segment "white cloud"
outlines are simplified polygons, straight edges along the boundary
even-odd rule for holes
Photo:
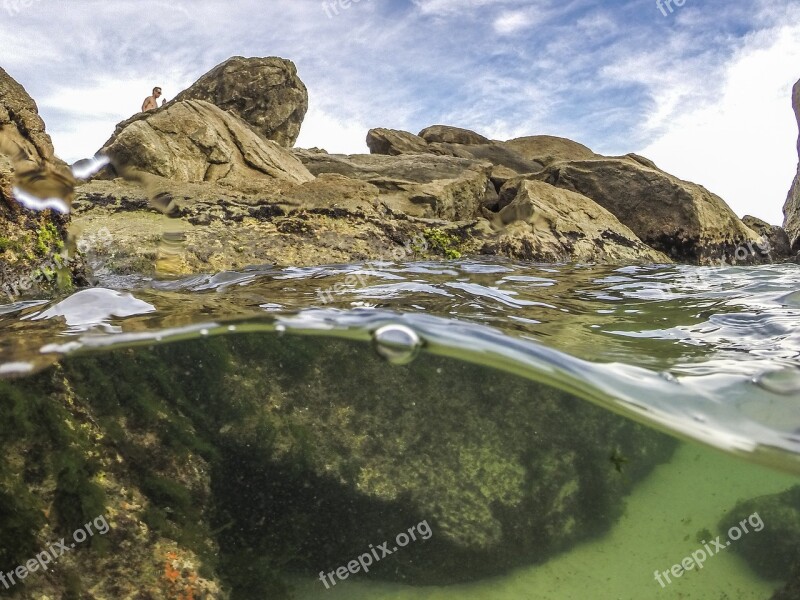
[[[568,6],[567,3],[554,10],[549,9],[546,3],[540,1],[524,8],[511,10],[504,10],[495,19],[493,23],[494,31],[499,35],[511,35],[522,32],[528,32],[533,28],[543,24],[549,19]]]
[[[308,112],[302,126],[301,132],[296,144],[297,147],[306,148],[316,147],[324,149],[331,153],[348,154],[357,154],[370,153],[366,145],[367,125],[358,121],[345,121],[320,109],[311,107]]]
[[[666,89],[667,100],[660,103],[657,119],[664,121],[666,130],[653,141],[636,151],[651,158],[662,168],[682,178],[700,183],[725,199],[739,216],[750,213],[777,225],[783,221],[782,208],[797,165],[796,147],[797,125],[791,107],[791,87],[800,75],[800,25],[793,24],[762,31],[750,37],[726,66],[719,99],[693,107],[678,103],[674,97],[689,92],[678,86]]]
[[[485,7],[502,7],[512,5],[522,5],[529,4],[531,0],[413,0],[413,2],[418,8],[423,15],[434,15],[439,16],[457,14],[461,14]]]
[[[531,11],[517,10],[515,11],[508,11],[501,14],[494,22],[494,28],[496,32],[502,35],[512,34],[520,30],[530,27],[535,22],[535,16]]]

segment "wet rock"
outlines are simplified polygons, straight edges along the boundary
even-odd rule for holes
[[[758,243],[760,238],[739,219],[721,198],[699,185],[679,179],[655,167],[651,162],[634,155],[624,157],[555,162],[534,177],[555,186],[577,192],[590,198],[613,214],[646,244],[664,253],[674,260],[701,263],[723,260],[736,260],[742,249]],[[751,262],[764,261],[759,253],[745,253],[745,259]]]
[[[365,181],[327,173],[301,185],[283,184],[278,188],[265,188],[257,194],[245,194],[227,187],[208,183],[168,184],[176,206],[175,218],[167,218],[151,206],[148,191],[140,185],[122,180],[90,182],[79,187],[74,227],[79,244],[85,248],[89,262],[97,273],[149,274],[160,273],[164,267],[163,256],[170,254],[169,273],[173,275],[224,271],[257,265],[302,266],[352,262],[382,258],[422,259],[436,256],[421,250],[419,254],[407,250],[411,240],[437,224],[401,214],[396,218],[388,215],[377,187]],[[168,244],[166,238],[176,231],[182,235],[180,244]],[[452,226],[448,221],[438,221],[439,226]]]
[[[797,174],[788,195],[783,209],[785,217],[784,227],[790,238],[792,246],[792,252],[796,253],[800,252],[800,164],[799,162]],[[800,80],[793,87],[792,103],[799,126],[800,124]],[[797,146],[799,159],[800,157],[800,138],[799,136]]]
[[[762,237],[762,242],[759,249],[765,253],[768,252],[774,260],[781,260],[791,256],[791,245],[789,237],[784,228],[779,226],[773,226],[762,220],[752,216],[748,215],[742,218],[743,223]]]
[[[132,380],[127,392],[102,382],[97,373],[67,373],[58,366],[26,383],[0,381],[0,413],[5,451],[0,459],[0,534],[3,538],[0,560],[4,566],[23,565],[59,538],[73,539],[73,533],[89,524],[90,536],[53,561],[47,574],[37,573],[18,586],[19,598],[64,598],[91,597],[100,600],[119,598],[185,598],[224,599],[214,572],[214,556],[219,552],[210,534],[211,494],[209,483],[210,454],[183,446],[177,439],[191,440],[191,428],[181,430],[180,418],[163,416],[172,423],[161,434],[142,426],[148,419],[136,391],[145,391]],[[91,379],[104,387],[105,402],[85,390],[83,383]]]
[[[741,522],[745,521],[749,531],[729,547],[739,554],[756,573],[764,579],[789,581],[788,587],[797,588],[799,583],[796,567],[800,566],[800,486],[796,486],[785,492],[751,499],[738,504],[719,522],[719,529],[724,535],[733,527],[742,528]],[[778,594],[772,598],[785,598],[790,596]]]
[[[289,573],[317,575],[364,553],[366,540],[376,544],[425,521],[432,533],[375,565],[369,576],[420,585],[470,581],[540,562],[609,530],[624,513],[624,498],[655,466],[671,457],[676,441],[560,391],[478,366],[429,355],[408,365],[390,365],[366,343],[246,334],[67,358],[54,369],[14,384],[0,384],[0,416],[9,416],[7,438],[15,443],[0,459],[0,482],[17,490],[16,496],[32,503],[30,526],[35,533],[58,522],[58,508],[76,505],[110,518],[109,553],[87,548],[69,555],[83,587],[101,598],[117,597],[138,585],[154,598],[201,597],[289,597],[281,582]],[[83,477],[77,487],[68,478],[47,486],[57,462],[41,461],[57,449],[62,435],[73,443],[57,455]],[[38,594],[58,594],[68,583],[60,576],[39,579]],[[74,503],[55,502],[56,511],[42,511],[67,488]],[[33,420],[17,407],[23,402],[40,409]],[[203,586],[212,595],[187,594],[188,585]],[[0,511],[0,532],[6,540],[11,529]],[[26,478],[7,466],[11,460],[31,474]]]
[[[299,135],[302,123],[308,108],[308,91],[298,75],[296,67],[292,61],[276,57],[262,58],[246,58],[237,56],[229,59],[211,70],[186,90],[176,96],[175,100],[205,100],[239,117],[265,138],[291,149]]]

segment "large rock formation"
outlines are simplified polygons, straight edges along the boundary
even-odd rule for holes
[[[496,215],[484,210],[485,215],[500,233],[498,240],[487,243],[487,248],[493,248],[496,253],[507,253],[538,260],[543,257],[552,262],[570,261],[601,262],[649,261],[655,263],[670,263],[670,259],[661,253],[645,245],[630,229],[619,222],[616,217],[587,197],[537,181],[516,179],[508,182],[500,192],[500,210]]]
[[[60,205],[67,209],[71,201],[75,181],[65,163],[55,157],[53,146],[34,101],[20,84],[0,68],[0,300],[41,289],[53,290],[53,285],[71,287],[73,275],[80,278],[81,266],[66,254],[66,227],[69,217],[48,210],[38,212],[27,209],[19,203],[12,190],[16,189],[35,201],[58,200]]]
[[[158,252],[147,242],[152,224],[138,212],[149,205],[181,219],[187,240],[177,273],[231,269],[257,263],[306,265],[380,258],[397,251],[405,258],[430,256],[424,252],[408,252],[409,241],[429,232],[437,255],[498,254],[519,259],[545,261],[670,262],[764,261],[782,256],[781,231],[764,231],[776,252],[769,256],[758,233],[744,225],[721,199],[700,186],[670,176],[644,157],[634,155],[612,158],[599,156],[586,146],[556,136],[529,136],[501,142],[463,128],[435,125],[414,134],[401,130],[371,129],[366,137],[372,155],[332,155],[320,150],[295,150],[290,154],[262,137],[269,134],[252,99],[265,87],[260,69],[295,70],[279,59],[243,59],[237,57],[222,64],[166,106],[122,122],[103,150],[112,155],[118,173],[144,185],[142,190],[123,182],[95,181],[81,188],[79,211],[88,236],[102,223],[118,232],[115,258],[123,271],[151,265]],[[245,93],[230,92],[251,79]],[[185,99],[198,96],[211,101]],[[125,226],[134,220],[142,226]]]
[[[769,253],[774,259],[785,259],[791,256],[791,243],[788,235],[784,228],[779,226],[774,226],[756,217],[749,215],[745,215],[742,219],[743,223],[752,230],[761,236],[762,240],[760,247],[761,253],[765,254]]]
[[[598,157],[592,150],[580,143],[564,138],[546,135],[540,135],[516,138],[502,143],[507,147],[515,151],[528,160],[540,162],[545,165],[564,160],[584,160]]]
[[[322,153],[296,152],[311,173],[318,175],[322,173],[336,173],[351,178],[369,182],[381,191],[381,200],[393,211],[419,217],[437,218],[458,221],[478,218],[481,214],[480,207],[496,202],[497,196],[490,180],[491,164],[484,162],[447,156],[422,156],[414,154],[404,154],[394,157],[375,155],[331,155]]]
[[[395,156],[403,154],[424,153],[429,153],[427,141],[420,137],[405,131],[382,128],[370,129],[367,135],[366,143],[372,154]]]
[[[763,260],[759,253],[748,250],[760,243],[760,238],[739,219],[721,198],[698,185],[681,180],[657,168],[652,162],[635,155],[622,157],[558,162],[553,163],[534,177],[551,185],[577,192],[592,199],[613,214],[645,243],[676,260],[702,263],[724,259],[734,260],[742,256],[753,261]]]
[[[791,239],[793,252],[800,252],[800,164],[799,162],[797,174],[788,195],[784,208],[784,212],[785,218],[784,227]],[[795,114],[798,122],[798,126],[800,126],[800,80],[795,85],[793,89],[792,101]],[[797,149],[800,160],[800,137],[798,137]]]
[[[435,125],[423,129],[418,135],[429,143],[448,143],[468,145],[490,144],[491,140],[470,130],[455,127],[440,125]]]
[[[276,143],[262,138],[236,116],[203,100],[175,101],[158,110],[145,114],[123,128],[101,152],[109,156],[117,172],[126,173],[131,171],[148,173],[174,182],[201,182],[218,183],[237,190],[255,190],[260,184],[278,181],[296,183],[308,182],[314,178],[291,153]]]
[[[401,130],[373,129],[368,132],[367,144],[373,154],[381,154],[395,156],[405,154],[431,154],[489,161],[496,167],[492,177],[501,185],[508,179],[516,175],[537,172],[543,168],[543,164],[527,158],[501,142],[494,142],[474,132],[460,128],[437,125],[422,130],[418,136]]]
[[[308,108],[308,91],[298,75],[296,67],[291,61],[277,57],[261,58],[245,58],[236,56],[222,63],[204,75],[190,87],[176,96],[176,100],[205,100],[240,117],[264,137],[288,148],[293,146],[300,132],[301,125]]]

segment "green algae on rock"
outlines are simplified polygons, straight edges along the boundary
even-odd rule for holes
[[[82,260],[67,249],[67,228],[70,217],[50,210],[37,211],[26,208],[15,199],[14,188],[42,199],[55,198],[66,206],[70,204],[75,181],[67,166],[55,156],[53,147],[35,103],[21,85],[0,68],[0,297],[13,298],[23,295],[69,291],[75,283],[84,283]]]
[[[86,547],[69,559],[98,598],[114,597],[110,590],[140,585],[158,597],[169,597],[161,564],[167,555],[184,556],[196,574],[195,587],[230,591],[233,598],[249,598],[256,592],[286,598],[285,576],[291,572],[314,573],[361,549],[363,531],[392,532],[427,518],[437,535],[374,569],[379,577],[415,583],[451,583],[501,573],[516,566],[541,562],[578,542],[607,531],[623,512],[624,498],[636,482],[671,455],[675,441],[566,394],[502,374],[437,358],[394,367],[379,358],[367,344],[250,334],[235,335],[71,358],[43,373],[0,386],[0,411],[9,416],[16,451],[3,457],[4,489],[36,493],[42,508],[54,502],[55,512],[34,512],[24,524],[0,520],[10,530],[28,531],[16,553],[22,555],[57,529],[85,517],[86,512],[104,511],[113,529],[106,540],[114,553]],[[58,499],[79,498],[83,514],[60,513]],[[58,590],[65,580],[36,579],[31,590]],[[621,474],[607,458],[615,450],[629,460]],[[53,451],[58,445],[72,448],[68,464]],[[28,417],[16,417],[23,397]],[[241,568],[244,559],[255,559],[250,569]],[[101,573],[115,572],[113,580],[103,579]]]

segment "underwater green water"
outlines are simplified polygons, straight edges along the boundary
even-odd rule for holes
[[[701,600],[766,599],[781,582],[764,580],[754,575],[737,555],[724,551],[708,559],[701,571],[691,571],[662,588],[655,578],[653,571],[667,569],[703,546],[694,539],[701,529],[713,529],[726,508],[741,499],[781,492],[797,484],[796,478],[749,466],[697,446],[684,444],[670,463],[662,466],[627,499],[626,513],[607,536],[578,546],[542,565],[518,569],[507,575],[464,585],[419,588],[371,582],[366,576],[343,583],[323,594],[321,581],[297,581],[298,599],[333,598],[412,600],[443,600],[453,598],[469,600],[507,600],[527,598],[546,600],[581,600],[588,598],[603,600],[654,598]]]
[[[638,598],[767,599],[792,576],[787,565],[800,557],[800,502],[789,491],[800,481],[800,268],[791,265],[736,268],[661,266],[627,268],[522,264],[493,260],[253,270],[177,279],[101,278],[97,287],[57,301],[33,300],[0,306],[0,412],[36,431],[37,424],[18,417],[20,397],[44,397],[54,373],[65,382],[126,462],[142,456],[144,438],[158,460],[142,461],[128,474],[152,504],[144,522],[167,538],[187,541],[187,521],[202,522],[201,533],[219,546],[207,565],[242,598],[443,598],[621,599]],[[758,512],[763,526],[706,559],[702,569],[681,568],[664,587],[655,578],[726,531],[732,519]],[[336,570],[423,521],[431,534],[385,556],[370,569],[335,579]],[[152,481],[181,480],[180,456],[196,457],[208,466],[210,493],[201,500]],[[245,557],[267,565],[243,575],[231,565]],[[0,484],[10,485],[14,471],[0,464]]]

